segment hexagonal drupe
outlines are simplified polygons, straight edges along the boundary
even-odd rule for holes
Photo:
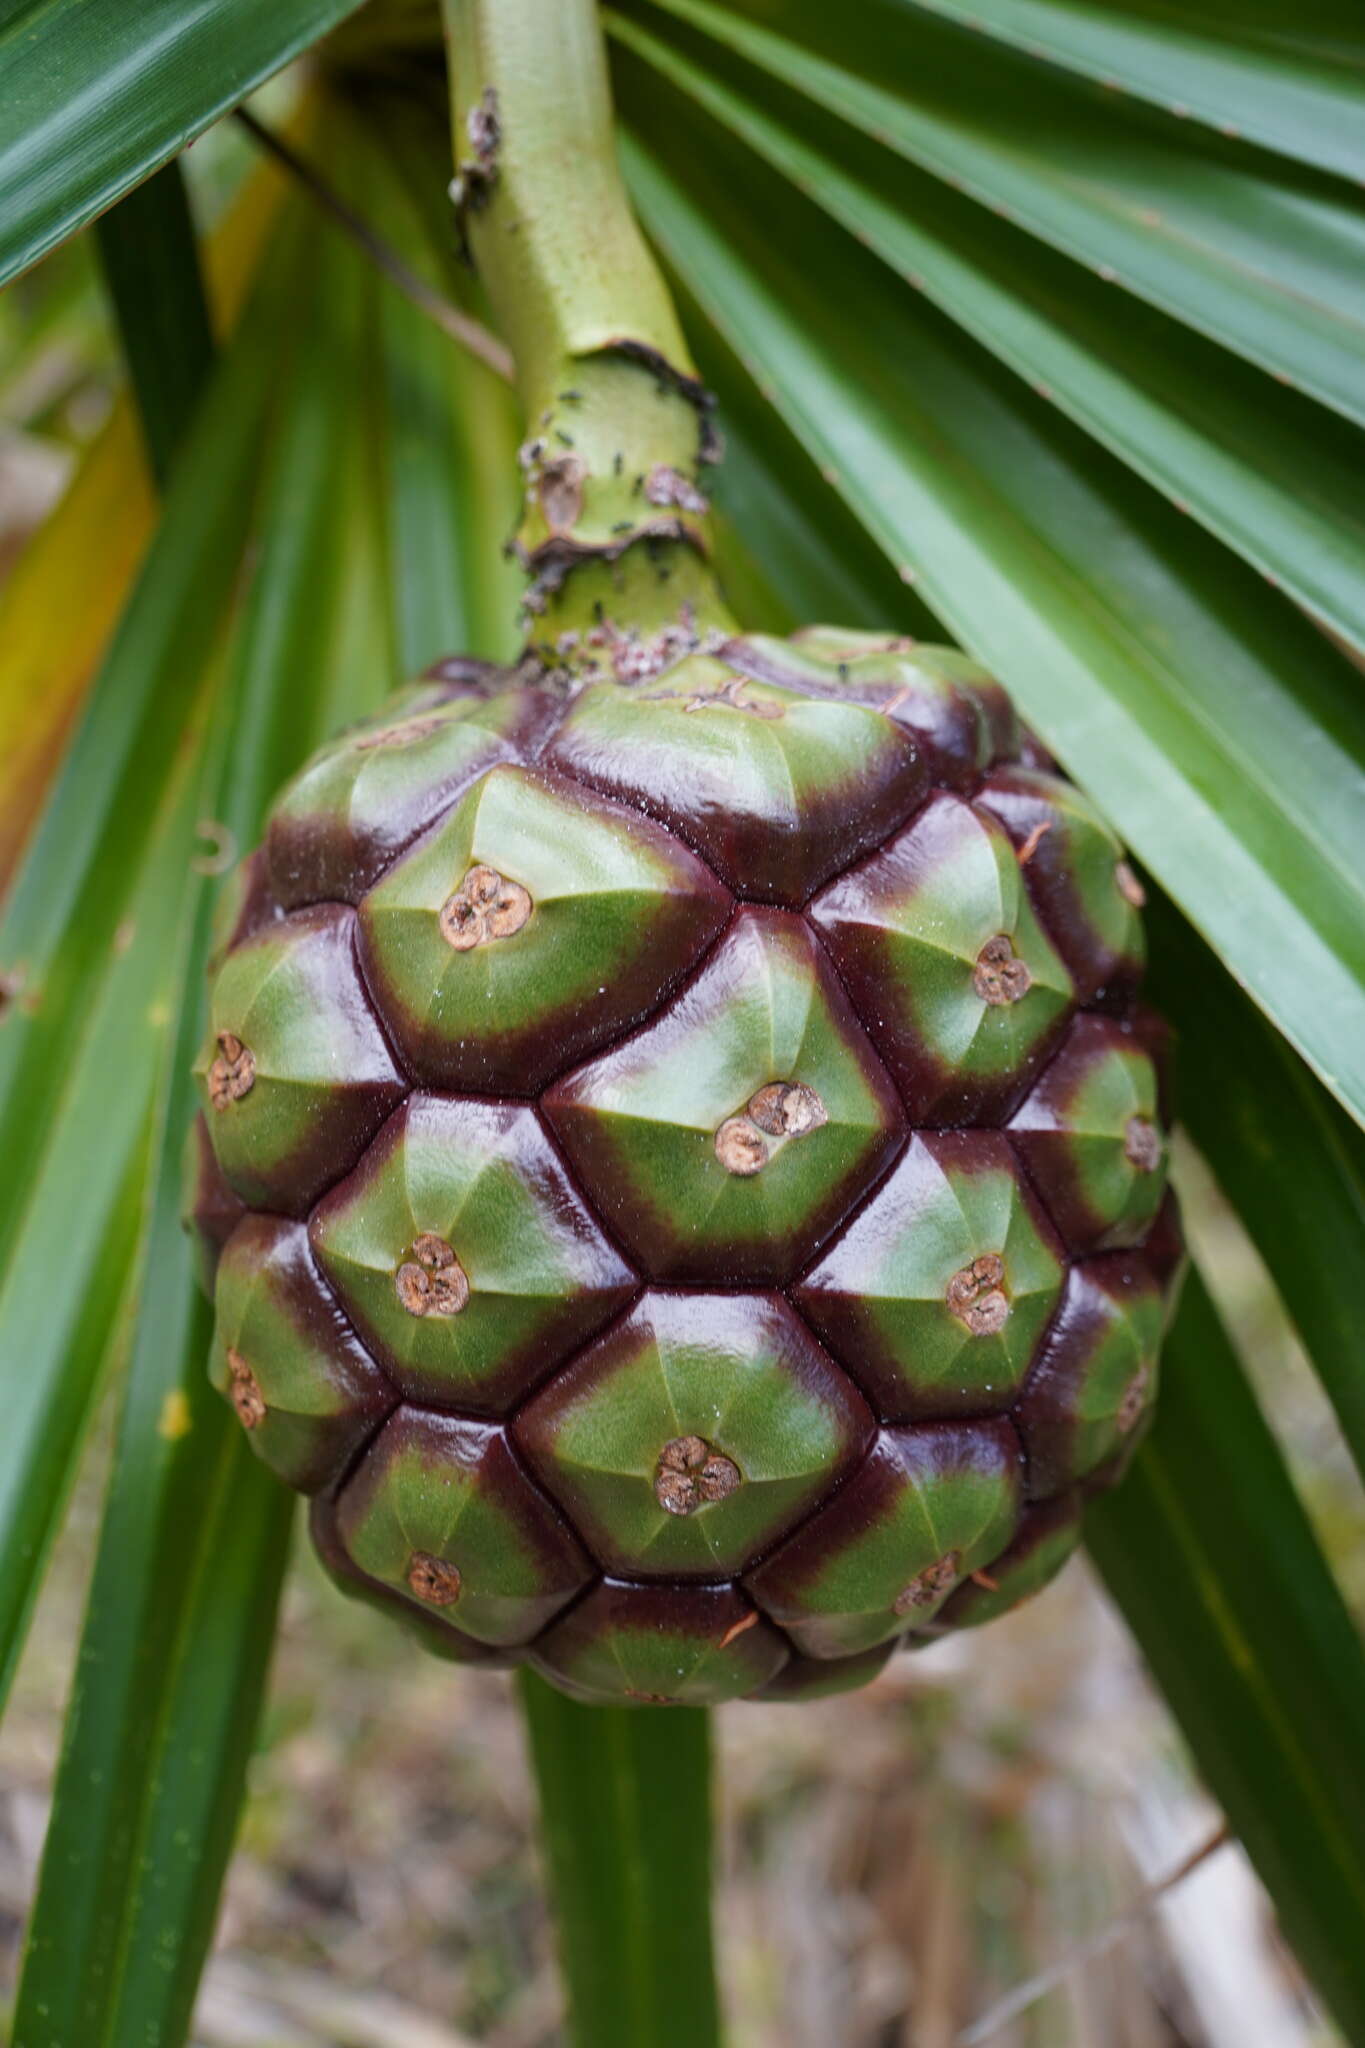
[[[991,1121],[1010,1107],[1059,1034],[1074,994],[1070,975],[1029,904],[1015,852],[999,823],[953,796],[939,794],[897,839],[825,888],[809,909],[916,1123]]]
[[[303,1224],[253,1213],[241,1219],[220,1257],[215,1290],[216,1318],[209,1370],[214,1386],[230,1400],[248,1433],[252,1449],[284,1480],[303,1491],[312,1491],[332,1481],[396,1399],[391,1387],[355,1337],[317,1275]]]
[[[889,1421],[1004,1412],[1017,1396],[1060,1295],[1063,1271],[1060,1249],[1003,1135],[990,1132],[917,1134],[891,1176],[794,1292],[799,1307]]]
[[[1109,1253],[1072,1268],[1060,1310],[1015,1413],[1026,1456],[1028,1495],[1035,1499],[1050,1497],[1134,1446],[1155,1400],[1163,1305],[1154,1276],[1140,1253]]]
[[[550,776],[501,767],[481,779],[445,818],[397,862],[360,905],[362,946],[372,986],[391,1034],[419,1079],[436,1087],[525,1094],[653,1007],[717,933],[730,909],[730,898],[696,856],[650,821]]]
[[[804,921],[784,912],[749,910],[739,916],[699,976],[655,1023],[548,1090],[543,1105],[592,1198],[651,1277],[666,1280],[781,1283],[794,1272],[876,1178],[899,1140],[903,1124],[893,1089]]]
[[[336,1499],[323,1493],[314,1497],[309,1504],[309,1533],[330,1581],[343,1596],[379,1608],[431,1653],[456,1664],[476,1664],[486,1669],[510,1669],[520,1660],[517,1650],[503,1650],[479,1641],[459,1630],[450,1618],[454,1609],[417,1601],[360,1571],[344,1550],[337,1529]]]
[[[820,882],[885,837],[922,797],[929,780],[912,741],[893,722],[858,704],[800,694],[744,677],[722,662],[694,656],[645,687],[629,690],[614,684],[591,685],[578,696],[547,750],[547,760],[604,793],[640,805],[696,846],[736,893],[748,899],[798,906]]]
[[[1083,794],[1063,778],[1017,764],[993,771],[977,793],[976,802],[1003,823],[1019,855],[1028,890],[1075,982],[1078,1000],[1120,1005],[1130,1000],[1143,970],[1145,947],[1140,911],[1144,898],[1140,883],[1125,859],[1121,845]]]
[[[182,1165],[182,1195],[181,1220],[192,1241],[197,1275],[203,1291],[211,1297],[220,1253],[245,1211],[245,1206],[224,1177],[216,1158],[203,1112],[196,1114],[187,1136]]]
[[[629,1300],[635,1278],[602,1234],[559,1163],[532,1109],[521,1105],[452,1100],[419,1094],[410,1097],[346,1181],[318,1206],[309,1228],[318,1260],[347,1312],[404,1394],[439,1405],[484,1414],[503,1414],[557,1361],[570,1355]]]
[[[545,693],[511,689],[485,700],[472,695],[416,712],[393,711],[339,735],[313,756],[285,789],[272,812],[268,842],[271,881],[280,901],[289,907],[330,899],[356,904],[397,855],[480,775],[497,764],[520,760],[522,737],[535,727]]]
[[[629,1576],[719,1577],[741,1569],[768,1547],[838,1481],[872,1437],[873,1419],[865,1403],[778,1295],[671,1295],[647,1293],[627,1317],[552,1379],[517,1418],[513,1436],[607,1569]]]
[[[651,1587],[607,1579],[535,1644],[530,1661],[564,1690],[585,1701],[619,1704],[623,1697],[638,1704],[710,1705],[751,1693],[776,1674],[789,1655],[785,1643],[734,1586]]]
[[[1142,1239],[1158,1209],[1166,1184],[1168,1148],[1158,1120],[1156,1069],[1128,1026],[1092,1014],[1074,1019],[1062,1046],[1009,1122],[1010,1136],[1069,1249],[1076,1254],[1132,1246]]]
[[[838,1695],[867,1685],[884,1667],[897,1647],[893,1640],[848,1657],[820,1660],[793,1655],[775,1676],[748,1697],[766,1702],[795,1703]]]
[[[360,982],[353,951],[354,913],[339,906],[324,906],[272,922],[228,955],[211,989],[209,1038],[195,1068],[213,1148],[227,1179],[247,1204],[300,1216],[322,1190],[348,1170],[405,1091]]]
[[[505,1647],[528,1643],[591,1578],[591,1565],[560,1515],[523,1474],[500,1427],[458,1420],[404,1407],[389,1420],[337,1500],[336,1529],[344,1554],[358,1570],[428,1612],[436,1610],[477,1641]]]
[[[874,708],[910,732],[937,782],[952,788],[971,787],[994,758],[1015,754],[1020,740],[1019,724],[1009,700],[999,684],[969,656],[956,649],[921,645],[905,637],[833,627],[810,627],[785,640],[750,634],[728,644],[725,657],[737,667],[804,690],[814,690]]]
[[[1008,1422],[929,1424],[880,1432],[868,1457],[838,1492],[744,1582],[763,1611],[781,1627],[803,1655],[819,1659],[851,1656],[932,1619],[957,1584],[998,1557],[1014,1536],[1019,1507],[1021,1463],[1017,1437]]]
[[[1045,1503],[1030,1503],[1023,1509],[1015,1539],[989,1568],[960,1585],[940,1611],[928,1634],[984,1624],[1037,1595],[1057,1576],[1077,1548],[1081,1535],[1082,1496],[1076,1489]]]

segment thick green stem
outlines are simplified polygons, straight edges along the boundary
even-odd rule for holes
[[[443,0],[451,52],[458,205],[502,333],[512,348],[528,426],[521,460],[526,496],[516,545],[532,583],[528,603],[538,641],[582,661],[581,637],[595,625],[628,625],[635,637],[730,626],[710,575],[705,466],[715,453],[708,398],[696,377],[665,285],[633,218],[617,166],[605,55],[595,0]]]
[[[528,1672],[521,1681],[532,1757],[540,1790],[543,1845],[556,1904],[575,2048],[716,2048],[720,2035],[710,1916],[711,1820],[709,1805],[709,1733],[706,1715],[698,1710],[577,1706]]]

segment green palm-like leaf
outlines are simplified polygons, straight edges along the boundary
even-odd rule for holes
[[[696,25],[919,165],[1090,268],[1103,280],[1137,295],[1352,418],[1365,420],[1365,395],[1359,371],[1365,328],[1365,225],[1359,207],[1333,181],[1266,160],[1096,90],[908,9],[874,3],[836,14],[816,0],[783,0],[781,34],[764,25],[770,11],[757,0],[639,0],[649,17],[669,14]]]
[[[1089,1545],[1216,1795],[1257,1864],[1289,1934],[1350,2040],[1365,2034],[1365,1774],[1361,1763],[1365,1653],[1203,1283],[1192,1273],[1165,1355],[1158,1420],[1123,1486],[1092,1508],[1087,1523]]]
[[[1161,900],[1149,908],[1152,998],[1178,1028],[1180,1055],[1179,1109],[1182,1119],[1258,1248],[1334,1408],[1358,1468],[1365,1477],[1365,1376],[1360,1367],[1359,1269],[1365,1234],[1365,1137],[1258,1013],[1170,904]]]
[[[919,0],[925,6],[963,25],[1167,110],[1205,122],[1222,134],[1240,135],[1303,161],[1357,180],[1365,173],[1365,151],[1358,122],[1361,91],[1365,88],[1365,46],[1358,9],[1339,0],[1312,0],[1288,10],[1274,4],[1205,5],[1178,11],[1152,0],[1114,6],[1106,0]]]
[[[1030,385],[1050,398],[1121,459],[1354,645],[1365,651],[1365,526],[1358,480],[1365,462],[1365,436],[1154,309],[1131,301],[1117,321],[1113,288],[767,76],[715,49],[711,68],[693,60],[703,45],[691,37],[688,52],[633,22],[620,22],[617,33]]]
[[[0,104],[0,285],[35,261],[57,242],[87,223],[178,152],[211,122],[358,6],[361,0],[138,0],[8,0],[0,9],[0,73],[6,81]]]

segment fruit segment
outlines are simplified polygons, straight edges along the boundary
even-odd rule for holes
[[[547,1091],[543,1106],[583,1185],[643,1270],[654,1280],[706,1283],[712,1278],[772,1285],[789,1279],[876,1179],[900,1141],[903,1125],[895,1094],[830,967],[803,921],[785,912],[747,910],[738,917],[700,975],[655,1023]]]
[[[1156,1070],[1127,1025],[1089,1014],[1075,1019],[1061,1048],[1010,1121],[1008,1132],[1072,1254],[1132,1246],[1143,1239],[1165,1191],[1168,1148],[1158,1118]]]
[[[418,1081],[441,1088],[527,1095],[584,1053],[649,1012],[720,931],[731,899],[695,855],[651,822],[554,778],[501,767],[484,777],[443,821],[400,858],[359,906],[365,969],[395,1039]]]
[[[543,1389],[518,1416],[513,1433],[535,1471],[606,1566],[624,1576],[723,1577],[743,1569],[827,1493],[871,1440],[874,1421],[865,1403],[780,1297],[651,1294]]]
[[[319,751],[284,790],[272,815],[268,843],[271,885],[286,908],[329,899],[357,903],[395,857],[467,787],[493,765],[519,760],[521,735],[535,722],[533,693],[508,691],[485,702],[471,696],[404,717],[354,728]]]
[[[1024,1180],[1007,1140],[994,1132],[917,1134],[885,1184],[794,1291],[797,1304],[836,1357],[845,1363],[887,1421],[1005,1412],[1018,1396],[1044,1330],[1060,1298],[1064,1272],[1060,1247]]]
[[[1015,764],[994,770],[978,792],[976,802],[1004,825],[1018,854],[1030,894],[1075,981],[1078,1000],[1121,1008],[1130,1000],[1142,972],[1144,949],[1140,911],[1144,892],[1119,843],[1080,791],[1057,776]]]
[[[726,657],[743,670],[876,709],[911,734],[935,780],[946,787],[969,789],[998,752],[1011,753],[1018,727],[1008,700],[988,674],[960,650],[921,645],[904,637],[815,626],[795,633],[788,641],[752,634],[730,643]]]
[[[776,1674],[749,1696],[762,1701],[794,1703],[836,1695],[859,1688],[878,1676],[889,1660],[896,1646],[895,1642],[888,1642],[850,1657],[820,1660],[793,1655]]]
[[[538,1642],[530,1661],[562,1689],[587,1702],[704,1706],[754,1691],[777,1673],[789,1655],[781,1637],[734,1586],[654,1588],[607,1579]]]
[[[1032,1499],[1049,1497],[1136,1446],[1157,1391],[1157,1355],[1163,1324],[1162,1301],[1148,1265],[1133,1254],[1110,1253],[1073,1267],[1060,1311],[1017,1409],[1017,1420],[1026,1456],[1028,1494]]]
[[[213,985],[209,1036],[195,1068],[214,1152],[227,1180],[246,1203],[301,1216],[321,1191],[348,1170],[405,1090],[362,987],[354,957],[354,913],[329,906],[302,912],[268,926],[230,952]]]
[[[940,793],[902,835],[816,896],[809,911],[899,1088],[913,1123],[992,1122],[1015,1101],[1062,1029],[1073,995],[1071,977],[1030,906],[1015,852],[999,823],[955,797]]]
[[[959,1582],[1000,1555],[1013,1537],[1019,1509],[1021,1463],[1017,1436],[1006,1421],[881,1430],[867,1459],[828,1504],[745,1580],[755,1599],[805,1656],[817,1659],[847,1657],[930,1621]]]
[[[1049,1502],[1029,1504],[1023,1509],[1015,1539],[987,1570],[979,1571],[955,1590],[926,1634],[929,1640],[949,1629],[984,1624],[1039,1593],[1057,1575],[1078,1546],[1081,1534],[1082,1497],[1078,1491],[1070,1491]]]
[[[478,1641],[497,1646],[526,1644],[590,1580],[591,1566],[568,1526],[521,1472],[500,1427],[452,1419],[404,1407],[389,1420],[339,1497],[336,1526],[339,1543],[355,1568],[427,1613],[435,1612]]]
[[[433,1405],[486,1415],[502,1414],[553,1366],[567,1358],[631,1298],[635,1279],[573,1188],[530,1107],[414,1095],[390,1121],[352,1175],[317,1208],[309,1229],[316,1256],[346,1312],[404,1395]]]
[[[392,1388],[355,1337],[318,1277],[303,1224],[255,1213],[242,1218],[225,1247],[218,1269],[215,1294],[216,1319],[209,1366],[211,1381],[231,1401],[255,1451],[284,1481],[308,1493],[339,1477],[351,1456],[397,1401]]]
[[[195,1116],[188,1134],[182,1164],[182,1224],[190,1234],[195,1257],[197,1277],[204,1292],[211,1296],[221,1251],[245,1211],[245,1205],[229,1185],[218,1164],[203,1113]]]
[[[929,781],[914,745],[893,723],[856,704],[804,695],[738,674],[724,662],[696,659],[635,689],[595,683],[579,695],[548,749],[547,759],[594,789],[640,804],[703,854],[736,895],[797,907],[820,883],[887,835],[921,800]]]

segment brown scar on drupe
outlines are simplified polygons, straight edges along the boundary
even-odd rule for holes
[[[1150,1381],[1150,1368],[1144,1364],[1131,1379],[1124,1393],[1116,1414],[1116,1422],[1121,1434],[1128,1435],[1144,1411]]]
[[[1159,1132],[1149,1120],[1140,1116],[1133,1116],[1127,1120],[1124,1136],[1124,1153],[1129,1162],[1141,1172],[1152,1172],[1159,1166],[1162,1154],[1162,1142]]]
[[[806,1084],[787,1081],[767,1084],[753,1094],[744,1112],[726,1119],[715,1133],[715,1154],[728,1172],[740,1177],[750,1177],[766,1166],[773,1151],[768,1140],[778,1141],[802,1138],[828,1122],[828,1114],[818,1093]]]
[[[267,1406],[260,1386],[252,1370],[240,1353],[230,1347],[226,1353],[229,1372],[229,1397],[244,1428],[251,1430],[258,1426],[266,1416]]]
[[[422,1233],[414,1240],[411,1259],[400,1264],[395,1273],[395,1290],[402,1306],[410,1315],[449,1317],[460,1313],[468,1302],[471,1290],[467,1276],[452,1248],[446,1240],[432,1233]]]
[[[1147,899],[1145,888],[1132,867],[1127,861],[1121,859],[1116,865],[1114,872],[1116,886],[1127,902],[1135,908],[1140,909],[1145,906]]]
[[[253,1087],[256,1075],[256,1065],[253,1052],[232,1032],[222,1032],[217,1035],[218,1052],[209,1069],[208,1086],[211,1101],[215,1111],[221,1111],[247,1095]]]
[[[723,1650],[727,1648],[740,1636],[759,1622],[759,1616],[756,1610],[751,1610],[744,1617],[732,1624],[722,1637],[719,1646]]]
[[[1009,1298],[1003,1287],[1004,1263],[1000,1254],[992,1253],[980,1256],[953,1274],[945,1290],[945,1300],[950,1310],[962,1320],[974,1335],[993,1335],[1003,1328],[1010,1311]]]
[[[818,1093],[804,1083],[774,1082],[758,1090],[748,1103],[748,1115],[759,1129],[772,1136],[804,1136],[828,1121],[828,1114]]]
[[[353,743],[358,751],[400,747],[417,742],[444,728],[449,721],[440,717],[430,716],[389,725],[358,735]]]
[[[1043,838],[1052,828],[1052,820],[1044,819],[1035,824],[1019,848],[1017,856],[1020,865],[1026,865],[1032,860]]]
[[[933,1605],[956,1581],[960,1574],[961,1554],[954,1548],[926,1567],[907,1584],[893,1601],[893,1612],[898,1616],[903,1616],[917,1609]]]
[[[483,864],[469,869],[458,889],[446,901],[439,912],[439,929],[449,945],[457,952],[469,951],[482,944],[512,936],[526,925],[534,905],[526,888]]]
[[[417,1550],[410,1558],[406,1576],[409,1587],[418,1598],[427,1604],[439,1607],[451,1606],[458,1599],[462,1586],[461,1574],[454,1565],[429,1553]]]
[[[1027,964],[1015,955],[1011,938],[1002,932],[988,940],[979,953],[973,973],[973,986],[978,996],[990,1006],[1002,1006],[1014,1003],[1026,995],[1032,984],[1032,976]]]
[[[672,1515],[687,1516],[706,1506],[724,1500],[740,1486],[741,1476],[738,1466],[696,1434],[670,1440],[662,1447],[656,1467],[654,1490],[658,1504]]]
[[[999,1591],[999,1582],[983,1569],[979,1569],[972,1572],[970,1576],[972,1582],[986,1591],[994,1593]]]

